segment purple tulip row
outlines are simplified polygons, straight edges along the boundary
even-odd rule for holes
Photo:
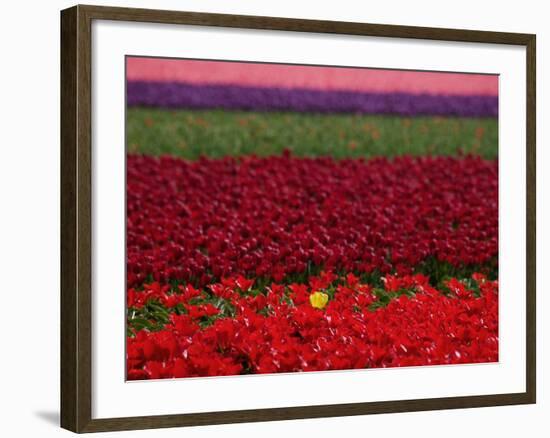
[[[372,93],[345,91],[325,91],[306,89],[247,87],[232,85],[196,85],[178,82],[158,82],[128,81],[127,86],[127,105],[131,107],[137,106],[167,108],[209,109],[218,108],[233,110],[274,111],[284,111],[332,113],[393,114],[407,116],[427,115],[481,117],[498,117],[498,96],[475,95],[469,96],[396,93]]]

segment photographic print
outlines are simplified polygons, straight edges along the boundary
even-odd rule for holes
[[[535,34],[77,5],[61,12],[61,337],[61,427],[76,432],[128,430],[529,404],[536,403],[536,38]]]
[[[126,57],[127,227],[127,380],[134,380],[498,362],[498,75],[493,75],[221,61]]]

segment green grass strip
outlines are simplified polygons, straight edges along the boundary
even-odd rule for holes
[[[498,120],[491,118],[408,117],[375,115],[325,114],[229,111],[223,110],[173,110],[130,108],[127,112],[127,152],[155,155],[167,154],[193,160],[203,155],[217,157],[256,154],[260,156],[279,155],[284,149],[288,149],[298,156],[312,156],[329,155],[336,158],[411,155],[455,155],[461,152],[477,154],[490,159],[498,157]]]

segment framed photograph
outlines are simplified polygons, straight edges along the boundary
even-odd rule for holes
[[[76,6],[61,12],[61,426],[76,433],[535,403],[535,35],[374,24],[86,6]]]

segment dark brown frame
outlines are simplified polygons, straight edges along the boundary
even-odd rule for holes
[[[535,139],[536,77],[535,73],[536,35],[525,34],[312,20],[267,17],[88,6],[80,5],[61,11],[61,427],[76,432],[90,432],[265,421],[448,409],[536,403],[536,313],[535,256],[536,211],[535,198],[536,165]],[[526,391],[522,393],[393,401],[186,414],[99,419],[91,419],[92,394],[91,329],[91,224],[91,26],[92,20],[112,20],[306,32],[501,44],[525,46],[527,55],[526,71],[527,75],[526,101],[527,105],[527,190],[526,215],[527,221],[526,346]]]

